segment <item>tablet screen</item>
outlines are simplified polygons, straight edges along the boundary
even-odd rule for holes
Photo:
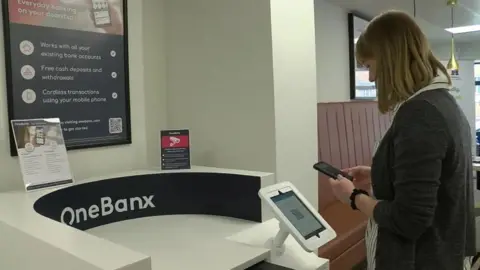
[[[310,211],[295,194],[293,191],[287,191],[271,198],[274,203],[292,224],[300,233],[306,240],[318,234],[326,229],[320,222]]]

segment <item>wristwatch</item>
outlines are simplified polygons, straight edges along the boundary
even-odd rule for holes
[[[358,210],[358,209],[355,203],[355,199],[357,195],[362,194],[369,196],[368,192],[364,190],[360,189],[354,189],[351,195],[350,196],[350,204],[352,209],[354,210]]]

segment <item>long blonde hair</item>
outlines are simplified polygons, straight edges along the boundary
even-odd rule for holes
[[[360,36],[356,44],[356,58],[359,63],[372,59],[376,61],[376,81],[378,104],[379,112],[386,113],[391,111],[399,104],[406,100],[420,89],[430,84],[434,77],[439,76],[438,71],[441,71],[448,79],[448,83],[451,84],[451,79],[446,69],[442,64],[433,54],[426,37],[414,20],[408,14],[398,11],[389,11],[374,18],[368,25],[365,30]]]

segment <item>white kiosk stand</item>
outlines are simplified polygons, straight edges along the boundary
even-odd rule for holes
[[[272,219],[230,237],[230,240],[255,246],[262,246],[271,249],[269,262],[290,268],[300,270],[320,270],[328,269],[328,260],[320,258],[316,254],[319,247],[320,247],[332,240],[336,237],[336,233],[331,227],[318,213],[315,209],[291,183],[284,182],[263,188],[259,192],[260,197],[272,210],[275,215],[276,219]]]

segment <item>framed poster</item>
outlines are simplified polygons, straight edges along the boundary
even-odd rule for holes
[[[9,121],[21,119],[60,118],[66,149],[79,149],[132,143],[129,98],[128,46],[126,0],[54,0],[32,1],[2,0],[5,49],[8,112]],[[10,130],[11,154],[17,155],[11,128]]]
[[[368,69],[361,66],[357,63],[355,55],[355,46],[359,36],[363,32],[367,25],[369,21],[366,19],[353,13],[349,13],[348,16],[349,57],[350,67],[350,98],[357,100],[372,100],[376,99],[376,87],[375,83],[369,81],[369,74]]]

